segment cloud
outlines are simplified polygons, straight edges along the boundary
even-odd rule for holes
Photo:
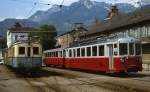
[[[18,19],[25,19],[27,17],[23,16],[18,16],[14,18]]]
[[[8,17],[0,17],[0,21],[2,21],[6,19]]]
[[[26,17],[22,16],[17,16],[15,17],[10,17],[9,18],[22,19],[26,19]],[[1,16],[0,19],[0,21],[2,21],[8,18],[8,17],[5,17]]]

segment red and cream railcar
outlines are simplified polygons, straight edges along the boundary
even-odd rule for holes
[[[121,38],[114,40],[116,41],[111,41],[98,44],[89,45],[76,47],[61,49],[49,50],[44,52],[44,63],[47,65],[61,65],[65,67],[66,68],[72,68],[88,70],[100,71],[109,73],[110,72],[116,73],[123,72],[137,72],[142,70],[142,69],[141,42],[134,38],[129,37],[127,38]]]

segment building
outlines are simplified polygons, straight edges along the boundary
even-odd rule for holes
[[[61,48],[65,48],[74,46],[77,42],[79,38],[80,35],[83,34],[87,32],[87,28],[86,30],[82,25],[82,23],[76,23],[75,26],[72,31],[67,32],[63,34],[58,37],[61,47]]]
[[[29,36],[29,32],[30,33],[34,31],[38,31],[38,30],[33,28],[27,27],[14,27],[16,28],[12,28],[8,29],[7,34],[7,43],[8,49],[11,45],[12,44],[17,41],[20,40],[27,40]]]
[[[124,15],[119,14],[105,20],[98,25],[96,26],[91,26],[88,32],[85,33],[80,36],[79,43],[93,41],[93,39],[97,39],[97,38],[102,36],[105,35],[105,36],[112,35],[122,34],[123,35],[127,35],[140,39],[142,41],[143,49],[143,62],[146,63],[150,64],[150,6],[145,6],[147,7],[142,7],[141,10],[137,11],[136,12]]]

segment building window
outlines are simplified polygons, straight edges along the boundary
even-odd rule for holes
[[[18,36],[19,35],[15,35],[15,40],[17,40]]]
[[[145,26],[144,25],[141,29],[142,35],[142,37],[146,37],[146,33],[147,33]]]
[[[39,55],[39,47],[33,47],[33,54],[35,55]],[[49,56],[50,56],[50,55],[49,54]]]
[[[24,55],[25,53],[25,47],[19,47],[19,53],[20,55]]]
[[[147,28],[148,32],[148,36],[150,37],[150,26],[149,24]]]

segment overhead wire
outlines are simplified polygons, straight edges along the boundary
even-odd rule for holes
[[[8,0],[11,1],[23,3],[31,3],[29,4],[33,3],[33,5],[31,9],[27,15],[28,17],[35,8],[35,6],[40,5],[46,5],[50,6],[51,4],[51,6],[56,5],[58,4],[46,3],[44,3],[36,1],[34,2],[35,1],[31,1],[17,0]],[[62,8],[65,0],[62,0],[62,1],[59,6],[61,8]],[[52,2],[52,1],[51,0],[51,2]]]
[[[34,3],[44,5],[54,5],[49,3],[48,3],[36,2],[38,1],[34,2],[30,1],[18,0],[8,0],[11,1],[23,3],[31,3],[29,4]]]
[[[37,3],[34,3],[34,4],[29,12],[27,16],[30,16],[31,12],[35,9]]]

